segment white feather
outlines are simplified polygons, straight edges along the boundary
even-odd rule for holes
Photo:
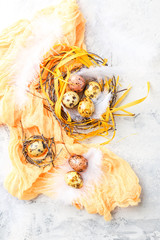
[[[38,76],[40,68],[40,64],[43,59],[44,55],[52,48],[55,43],[57,43],[61,35],[61,22],[59,18],[56,18],[52,16],[45,16],[37,17],[29,26],[31,33],[24,43],[23,41],[19,49],[17,57],[16,55],[16,60],[14,64],[16,74],[13,77],[12,81],[17,87],[16,94],[17,103],[20,107],[25,103],[26,99],[26,91],[28,87],[28,84],[32,82]]]
[[[95,148],[91,148],[87,153],[83,155],[88,161],[88,166],[87,170],[81,173],[84,183],[83,187],[80,189],[76,189],[71,187],[66,184],[64,178],[65,174],[69,171],[73,171],[73,170],[69,165],[67,160],[66,164],[64,166],[59,168],[55,174],[54,172],[53,179],[54,183],[53,184],[53,188],[54,196],[55,200],[60,201],[61,201],[66,204],[71,204],[76,200],[82,197],[87,198],[89,193],[89,192],[94,190],[95,185],[97,185],[101,179],[103,175],[102,168],[101,170],[102,162],[102,154],[101,150]]]
[[[109,105],[109,101],[111,100],[112,95],[111,91],[109,94],[107,91],[103,91],[105,92],[102,92],[98,99],[95,102],[95,110],[92,116],[92,118],[96,119],[100,119],[101,116],[106,110]]]
[[[100,180],[102,176],[102,168],[101,170],[102,162],[102,153],[100,149],[94,148],[90,148],[88,152],[82,155],[88,160],[88,167],[86,171],[82,173],[82,174],[84,181],[84,186],[86,182],[86,187],[92,188],[95,183],[97,185]]]
[[[110,78],[114,76],[118,76],[119,74],[119,72],[117,72],[117,67],[103,66],[95,66],[97,67],[83,68],[79,71],[77,73],[78,75],[82,75],[84,77],[98,78],[102,78],[106,77],[106,76]]]
[[[83,118],[79,113],[77,109],[77,107],[72,109],[66,108],[62,103],[63,109],[66,114],[69,113],[69,114],[74,121],[79,121],[83,120]]]

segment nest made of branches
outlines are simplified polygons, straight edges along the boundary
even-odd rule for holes
[[[127,95],[131,88],[118,90],[120,86],[119,82],[119,78],[111,77],[113,78],[108,78],[107,76],[99,81],[102,91],[106,90],[112,93],[112,97],[106,110],[99,119],[89,118],[83,118],[82,121],[77,121],[73,120],[69,113],[66,113],[63,108],[62,100],[63,96],[67,89],[68,80],[72,74],[78,72],[80,69],[107,65],[107,60],[102,58],[95,54],[90,53],[85,50],[75,46],[71,47],[63,45],[60,45],[60,51],[55,52],[49,56],[45,58],[41,65],[41,69],[39,77],[39,85],[37,86],[37,90],[42,92],[47,102],[44,106],[47,110],[52,112],[54,116],[65,130],[68,135],[73,137],[77,140],[84,140],[96,136],[102,136],[108,139],[103,143],[106,144],[108,143],[114,138],[116,129],[115,126],[115,116],[133,116],[135,115],[125,110],[127,108],[143,101],[146,97],[132,102],[119,107],[117,107]],[[118,99],[118,93],[123,92],[123,93]],[[116,113],[120,111],[123,113]],[[149,90],[149,84],[148,86],[148,92]],[[110,131],[112,134],[110,137]]]

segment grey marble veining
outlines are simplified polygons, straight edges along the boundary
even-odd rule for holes
[[[151,84],[151,88],[149,96],[145,102],[130,109],[136,114],[136,118],[117,118],[116,122],[117,126],[117,133],[115,138],[111,144],[106,146],[118,155],[128,161],[138,176],[142,187],[141,202],[138,207],[130,207],[122,209],[116,208],[113,213],[113,219],[109,222],[104,221],[103,216],[89,214],[84,210],[80,211],[71,206],[65,206],[61,203],[58,203],[42,195],[31,201],[21,201],[11,196],[3,187],[4,171],[0,171],[0,240],[82,240],[156,240],[160,239],[160,131],[160,53],[160,36],[159,27],[160,17],[159,13],[160,5],[160,0],[142,0],[138,1],[132,0],[129,1],[125,0],[79,0],[80,7],[86,19],[86,42],[89,50],[109,59],[109,63],[117,67],[120,75],[122,84],[126,86],[129,82],[133,87],[132,91],[124,102],[125,103],[141,97],[145,95],[147,90],[146,82],[149,80]],[[43,1],[39,0],[13,0],[15,1],[7,0],[4,2],[0,2],[0,30],[21,17],[31,17],[36,10],[60,1],[52,0]],[[0,166],[2,170],[4,162],[9,158],[7,148],[9,136],[7,129],[2,127],[0,130]]]

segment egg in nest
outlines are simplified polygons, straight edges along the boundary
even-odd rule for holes
[[[62,99],[62,101],[65,107],[69,108],[73,108],[74,107],[78,104],[79,100],[79,97],[77,93],[72,91],[69,91],[65,93]]]
[[[73,91],[78,92],[82,92],[85,86],[86,82],[84,78],[79,75],[74,74],[74,75],[71,76],[68,81],[68,87]]]
[[[97,99],[99,96],[101,92],[101,88],[98,82],[94,81],[90,81],[92,82],[89,82],[84,93],[86,97],[89,97],[91,99]]]
[[[47,155],[48,149],[45,143],[41,140],[36,140],[34,141],[30,144],[27,146],[27,150],[28,156],[32,158],[36,157],[40,157],[45,155],[46,153]]]
[[[80,102],[78,106],[78,111],[81,116],[86,118],[90,117],[93,113],[95,109],[94,106],[94,102],[93,104],[92,100],[87,97],[85,98],[81,101]]]

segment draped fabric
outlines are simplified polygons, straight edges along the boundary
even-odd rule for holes
[[[64,144],[70,153],[79,154],[84,154],[92,147],[99,148],[103,154],[102,167],[103,175],[99,184],[94,185],[91,192],[86,193],[87,197],[83,197],[73,202],[73,205],[80,209],[84,208],[90,213],[98,213],[104,216],[107,221],[112,217],[110,213],[116,206],[123,207],[138,205],[141,189],[138,178],[128,163],[104,147],[99,147],[99,145],[81,144],[66,135],[65,131],[61,127],[59,123],[54,117],[51,112],[47,111],[44,107],[45,100],[41,98],[43,95],[34,89],[35,82],[30,84],[29,88],[33,94],[27,93],[27,102],[23,107],[19,108],[16,103],[16,96],[15,85],[11,84],[13,76],[15,75],[13,63],[16,61],[16,54],[19,49],[19,45],[24,43],[30,36],[30,25],[33,20],[21,20],[4,31],[0,36],[0,124],[6,124],[10,131],[9,153],[13,168],[11,172],[7,177],[5,181],[5,186],[9,193],[18,198],[27,200],[35,198],[42,193],[54,198],[55,191],[53,182],[54,180],[54,174],[57,168],[67,162],[69,156]],[[85,22],[83,16],[74,0],[67,1],[63,0],[59,5],[42,10],[36,15],[34,19],[38,17],[57,16],[62,20],[62,35],[57,44],[65,44],[85,48],[84,40]],[[22,132],[22,124],[26,136],[39,135],[43,134],[47,138],[54,137],[56,145],[57,153],[62,149],[62,151],[55,161],[55,168],[51,165],[44,168],[39,168],[27,162],[22,153],[22,143],[23,139]],[[61,50],[60,46],[53,47],[47,55]],[[53,192],[47,188],[53,185]],[[24,64],[28,63],[28,59],[24,59]]]

